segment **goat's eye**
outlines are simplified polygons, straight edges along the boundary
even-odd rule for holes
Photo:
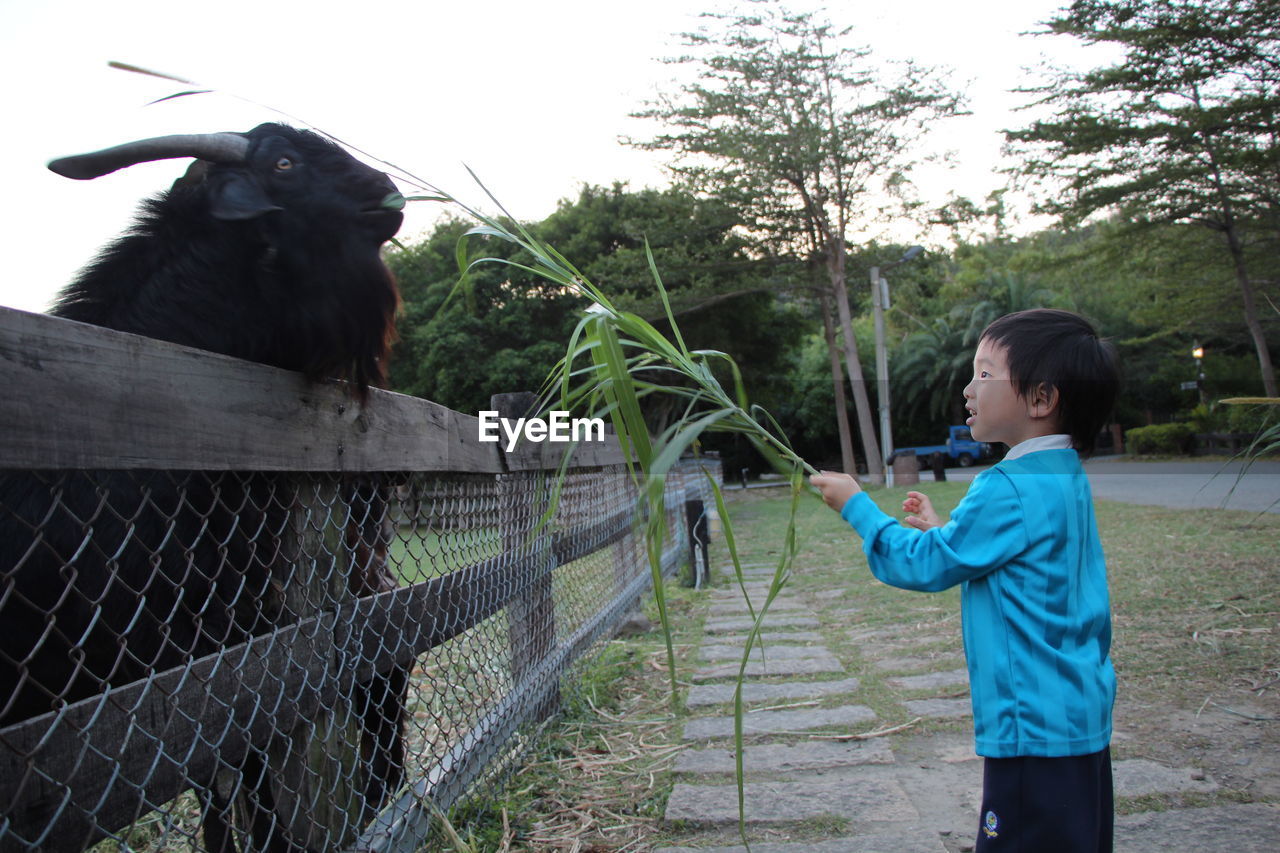
[[[282,157],[277,160],[275,167],[277,171],[286,171],[294,167],[293,161],[287,157]]]

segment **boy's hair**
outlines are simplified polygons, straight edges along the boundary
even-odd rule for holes
[[[1119,391],[1120,375],[1115,348],[1111,343],[1100,339],[1092,325],[1080,315],[1056,309],[1033,309],[1006,315],[994,321],[983,331],[981,338],[1004,349],[1016,393],[1024,399],[1029,398],[1041,382],[1058,390],[1057,414],[1061,429],[1070,435],[1073,447],[1086,456],[1093,452],[1097,435],[1110,416]]]

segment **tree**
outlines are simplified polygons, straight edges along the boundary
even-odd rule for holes
[[[584,185],[576,199],[562,201],[554,213],[529,227],[625,308],[646,316],[660,328],[666,323],[646,256],[646,243],[652,250],[677,313],[682,334],[691,347],[724,351],[733,357],[761,403],[767,407],[783,397],[790,350],[802,333],[800,313],[778,298],[773,279],[787,272],[748,254],[749,241],[734,231],[737,221],[721,204],[696,198],[680,190],[630,192],[621,184],[608,188]],[[404,306],[399,324],[401,340],[391,358],[392,387],[467,412],[487,407],[489,396],[496,392],[536,390],[565,353],[564,347],[585,305],[582,298],[546,283],[542,278],[499,263],[475,266],[468,291],[442,308],[458,280],[456,245],[470,226],[460,221],[445,221],[424,241],[387,257],[400,284]],[[484,254],[530,264],[505,241],[489,240],[483,247]]]
[[[1240,298],[1230,270],[1218,260],[1221,250],[1217,235],[1202,226],[1180,223],[1152,225],[1135,240],[1127,223],[1105,220],[1069,231],[1049,230],[1023,240],[1011,262],[1027,274],[1033,271],[1040,285],[1060,295],[1059,304],[1089,316],[1104,335],[1112,338],[1119,349],[1126,378],[1126,390],[1118,411],[1118,421],[1146,424],[1177,415],[1194,404],[1197,395],[1179,390],[1180,384],[1197,376],[1190,353],[1195,345],[1203,346],[1209,355],[1204,364],[1209,391],[1216,396],[1256,396],[1262,392],[1257,355],[1248,337],[1240,334]],[[1264,311],[1263,325],[1273,337],[1280,323]],[[1253,363],[1252,372],[1240,371],[1242,357]]]
[[[694,348],[725,351],[737,363],[756,403],[771,409],[786,392],[782,380],[791,348],[799,342],[802,320],[794,305],[778,293],[788,290],[797,266],[761,256],[749,236],[739,231],[736,213],[716,198],[699,198],[682,189],[630,191],[619,183],[610,188],[584,186],[575,200],[562,202],[556,212],[534,228],[540,237],[566,256],[619,307],[642,315],[666,334],[670,331],[649,263],[651,253],[684,339]],[[654,397],[645,410],[651,424],[659,431],[676,412],[677,399]],[[711,446],[721,439],[708,437]]]
[[[719,199],[696,197],[682,189],[632,191],[617,182],[611,187],[583,186],[575,200],[562,200],[557,210],[536,227],[540,236],[571,260],[620,306],[656,322],[666,313],[654,287],[648,255],[652,255],[676,316],[690,317],[737,298],[757,294],[770,294],[779,289],[775,277],[785,274],[772,259],[758,257],[754,240],[737,230],[737,214]]]
[[[1057,307],[1058,295],[1025,276],[1010,272],[1002,272],[990,277],[984,282],[975,301],[967,305],[959,306],[960,312],[952,315],[956,317],[968,313],[964,336],[965,346],[976,348],[981,332],[994,320],[1007,314],[1036,308]]]
[[[493,393],[537,390],[564,353],[564,346],[584,305],[582,298],[551,288],[533,276],[515,275],[512,268],[495,262],[474,267],[468,293],[452,296],[459,277],[455,251],[459,240],[472,224],[452,219],[439,224],[426,240],[388,255],[387,260],[400,285],[404,307],[397,323],[401,339],[393,351],[390,364],[391,385],[395,390],[426,398],[461,411],[475,412],[486,408]],[[485,253],[494,257],[514,257],[508,243],[494,240],[486,242]]]
[[[936,313],[927,321],[911,315],[915,331],[904,337],[895,354],[892,363],[900,414],[921,417],[940,427],[963,422],[964,410],[962,391],[972,375],[972,358],[982,332],[994,319],[1009,313],[1041,307],[1054,307],[1059,301],[1059,297],[1030,276],[1006,271],[987,273],[958,300],[954,289],[950,298],[935,300]],[[1009,253],[1001,252],[1007,263]]]
[[[915,422],[922,420],[943,425],[963,422],[963,406],[962,389],[967,384],[972,373],[973,346],[965,339],[965,320],[956,323],[956,318],[946,315],[934,318],[920,330],[907,336],[898,350],[892,363],[897,403],[897,416]]]
[[[1256,276],[1250,270],[1250,246],[1265,216],[1271,217],[1272,240],[1280,224],[1280,24],[1280,4],[1273,0],[1077,0],[1048,22],[1049,32],[1123,48],[1123,60],[1085,73],[1059,72],[1044,86],[1029,90],[1039,96],[1038,105],[1056,107],[1054,116],[1006,134],[1025,159],[1022,174],[1050,181],[1055,196],[1039,206],[1072,224],[1100,211],[1115,212],[1134,224],[1191,223],[1217,233],[1240,296],[1245,325],[1254,346],[1266,394],[1277,395],[1275,373],[1259,311]]]
[[[872,220],[891,199],[898,198],[912,166],[911,147],[930,120],[957,112],[959,98],[945,89],[933,72],[909,64],[898,81],[882,84],[866,49],[843,45],[848,34],[809,13],[792,13],[771,0],[750,0],[742,12],[703,14],[716,28],[682,35],[695,54],[667,60],[696,67],[698,79],[654,100],[636,116],[660,120],[670,131],[634,145],[646,149],[672,151],[677,157],[671,168],[678,180],[695,191],[725,199],[743,213],[746,228],[765,237],[778,250],[821,261],[839,315],[847,367],[870,476],[883,481],[883,468],[852,324],[845,270],[849,233],[855,222]]]

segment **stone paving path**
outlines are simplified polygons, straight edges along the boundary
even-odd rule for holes
[[[980,803],[982,764],[973,751],[969,698],[957,620],[922,605],[918,624],[877,631],[839,629],[857,623],[854,613],[838,613],[843,590],[833,589],[802,594],[785,591],[770,607],[764,653],[752,653],[743,690],[747,821],[755,853],[962,853],[973,849]],[[690,840],[686,846],[659,848],[658,853],[738,853],[746,848],[725,841],[737,839],[738,793],[734,780],[733,695],[750,618],[739,589],[718,587],[711,593],[705,635],[687,704],[692,714],[682,735],[691,746],[674,765],[678,778],[666,807],[666,822]],[[1233,804],[1128,814],[1117,818],[1116,853],[1176,850],[1280,851],[1280,806],[1261,804]],[[1117,803],[1157,793],[1214,793],[1215,780],[1191,768],[1171,768],[1144,759],[1114,762]],[[871,706],[919,721],[898,734],[856,739],[847,736],[890,728]],[[745,567],[753,603],[763,601],[772,566]],[[825,645],[832,629],[845,631],[854,653],[840,657]],[[879,695],[869,696],[862,675],[873,672]]]

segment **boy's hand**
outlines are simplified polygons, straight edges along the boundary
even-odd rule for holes
[[[810,477],[810,483],[821,492],[825,503],[835,511],[840,512],[850,497],[862,491],[855,479],[847,474],[824,471]]]
[[[909,514],[905,519],[905,524],[922,531],[942,526],[941,522],[928,497],[922,493],[910,491],[903,503],[903,511]]]

